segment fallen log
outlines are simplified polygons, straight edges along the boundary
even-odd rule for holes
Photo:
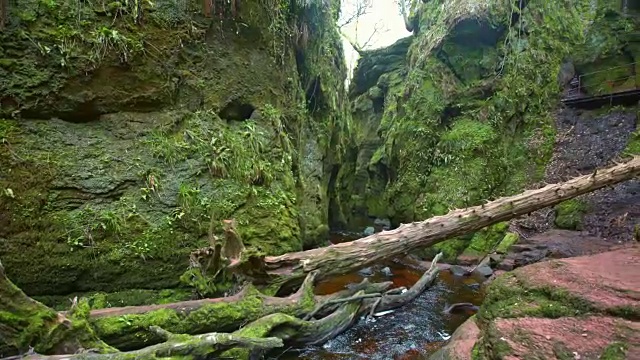
[[[551,184],[539,189],[526,191],[517,195],[501,198],[476,207],[454,210],[443,216],[437,216],[424,221],[403,224],[395,230],[384,231],[355,241],[336,244],[321,248],[275,256],[257,258],[253,256],[243,260],[252,264],[253,281],[257,283],[277,281],[287,284],[299,283],[306,273],[317,270],[319,279],[351,272],[363,267],[405,254],[414,249],[433,245],[445,240],[479,230],[487,226],[529,213],[539,209],[554,205],[571,198],[628,180],[640,174],[640,157],[636,156],[624,163],[605,169],[598,169],[591,174],[577,177],[563,183]],[[241,262],[236,270],[244,273]],[[256,268],[261,270],[259,277]]]
[[[291,346],[316,345],[321,344],[338,335],[352,326],[359,316],[371,313],[375,310],[384,311],[402,306],[410,302],[423,292],[435,279],[439,271],[437,262],[443,254],[438,254],[427,271],[423,275],[410,289],[396,295],[366,294],[364,289],[386,289],[390,283],[370,284],[366,280],[348,290],[324,297],[325,304],[342,303],[339,308],[328,315],[316,320],[306,320],[282,313],[275,313],[263,317],[230,334],[220,333],[209,333],[198,335],[174,334],[156,326],[150,326],[148,331],[155,334],[163,342],[132,351],[120,352],[110,347],[105,353],[95,353],[84,351],[82,347],[78,348],[79,353],[62,355],[43,355],[33,352],[3,360],[59,360],[63,359],[76,360],[124,360],[133,358],[150,360],[179,357],[185,359],[216,358],[251,359],[258,358],[266,352],[284,345]],[[114,313],[122,314],[126,308],[118,308]],[[305,282],[310,284],[313,280],[311,275]],[[130,307],[138,312],[142,307]],[[175,303],[170,308],[177,308]],[[338,297],[345,300],[337,301]]]
[[[275,313],[279,313],[301,318],[313,310],[318,303],[351,296],[360,291],[364,293],[376,293],[386,291],[392,286],[391,282],[371,283],[366,279],[352,287],[331,295],[313,296],[315,274],[311,272],[298,291],[288,297],[273,297],[262,294],[251,284],[246,285],[238,294],[229,297],[188,301],[160,305],[124,307],[93,310],[88,315],[89,320],[73,318],[73,311],[59,313],[28,297],[8,279],[0,267],[0,356],[25,352],[31,346],[36,346],[36,351],[41,354],[73,353],[81,349],[99,349],[103,352],[112,352],[116,348],[123,351],[134,350],[160,343],[164,340],[158,333],[150,330],[150,326],[158,326],[176,333],[192,334],[232,332],[260,318]],[[82,326],[87,328],[75,334],[87,333],[82,339],[65,339],[65,332],[70,333]],[[323,317],[337,311],[337,306],[324,308]],[[56,336],[56,343],[43,335]]]

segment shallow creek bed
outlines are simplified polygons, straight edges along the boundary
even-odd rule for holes
[[[283,354],[279,353],[272,354],[271,359],[307,359],[311,360],[330,359],[426,359],[445,344],[448,337],[467,319],[474,313],[470,310],[445,313],[445,308],[454,303],[472,303],[480,306],[484,296],[483,277],[474,275],[467,277],[453,276],[449,270],[442,270],[434,284],[414,301],[390,313],[382,313],[372,319],[360,319],[357,324],[345,332],[321,346],[314,346],[301,349],[289,349]],[[392,276],[385,275],[384,266],[377,266],[375,271],[368,277],[375,282],[392,280],[395,287],[409,287],[419,279],[421,275],[419,271],[397,264],[389,264]],[[319,283],[316,288],[316,294],[323,295],[342,290],[350,285],[359,282],[365,277],[359,273],[352,273]]]

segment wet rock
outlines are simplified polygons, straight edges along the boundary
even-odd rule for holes
[[[475,266],[478,262],[482,260],[483,255],[475,254],[465,254],[463,253],[456,258],[456,263],[466,266]]]
[[[627,247],[597,255],[575,257],[561,260],[549,260],[517,269],[496,279],[488,291],[489,293],[483,304],[483,327],[480,336],[482,336],[482,346],[489,349],[502,346],[506,351],[501,353],[503,358],[521,358],[522,354],[535,354],[544,359],[562,358],[558,354],[566,354],[567,358],[577,358],[577,352],[581,358],[603,358],[601,355],[611,351],[611,346],[620,346],[620,344],[640,344],[640,324],[630,320],[629,315],[615,309],[631,309],[640,308],[640,299],[628,296],[640,287],[640,281],[636,275],[640,271],[640,246]],[[640,350],[637,346],[627,347],[626,358],[637,358]],[[528,311],[524,312],[520,310],[525,303]],[[482,332],[491,328],[491,336]],[[536,339],[528,342],[526,339]]]
[[[510,271],[514,269],[515,267],[514,261],[511,259],[504,259],[499,265],[498,263],[497,269],[505,271]]]
[[[489,257],[490,264],[495,267],[498,264],[503,260],[504,256],[500,254],[491,254]]]
[[[394,275],[389,267],[385,267],[381,269],[381,273],[386,276],[388,277],[392,277]]]
[[[386,218],[382,219],[376,218],[374,221],[374,225],[382,228],[385,230],[387,230],[391,228],[391,224],[390,220]]]
[[[455,276],[465,276],[467,273],[467,269],[466,269],[463,267],[455,265],[452,265],[449,270]]]
[[[258,121],[262,119],[262,115],[260,111],[257,109],[256,109],[252,111],[249,118],[251,120]]]
[[[363,231],[363,235],[366,236],[374,235],[375,231],[374,227],[368,227]]]
[[[481,285],[477,283],[474,283],[470,284],[466,284],[465,286],[475,291],[479,290],[481,287]]]
[[[576,73],[574,65],[571,61],[567,61],[562,64],[558,75],[558,82],[559,86],[563,88],[569,84],[574,77]]]
[[[517,245],[512,245],[509,250],[510,253],[517,253],[527,251],[535,250],[535,247],[531,244],[515,244]]]
[[[594,254],[605,251],[610,250],[612,243],[598,237],[586,236],[582,232],[554,229],[532,236],[523,244],[516,244],[511,246],[508,253],[501,259],[492,255],[491,260],[491,264],[496,268],[508,271],[520,267],[528,265],[547,259],[555,259]]]
[[[485,265],[478,266],[475,270],[474,272],[478,273],[485,277],[488,277],[492,275],[493,274],[493,270],[489,265],[483,264]]]
[[[371,267],[367,267],[367,268],[362,269],[358,271],[358,274],[365,277],[372,276],[374,273],[373,269]]]
[[[476,323],[474,318],[470,318],[461,325],[453,334],[448,344],[428,358],[431,360],[460,359],[472,359],[473,348],[480,335],[480,330]]]

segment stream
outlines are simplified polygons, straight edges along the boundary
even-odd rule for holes
[[[323,345],[288,351],[270,359],[298,359],[319,360],[350,359],[393,360],[425,359],[442,347],[446,342],[443,338],[452,334],[452,332],[474,313],[447,314],[442,311],[450,304],[466,302],[480,305],[484,296],[481,277],[456,277],[447,270],[442,270],[433,285],[414,301],[388,314],[369,320],[360,319],[356,325]],[[393,281],[395,287],[403,286],[409,288],[421,277],[423,272],[394,262],[373,266],[374,273],[368,277],[371,282]],[[348,284],[358,284],[365,276],[356,272],[327,280],[318,284],[315,291],[320,296],[343,290]],[[388,266],[393,276],[389,276],[382,269]]]

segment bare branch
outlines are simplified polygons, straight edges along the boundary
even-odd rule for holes
[[[388,32],[388,30],[381,21],[378,21],[374,26],[374,28],[368,39],[363,43],[360,46],[361,49],[364,49],[371,45],[371,41],[373,40],[376,35],[384,32]]]
[[[353,0],[344,2],[341,11],[340,19],[338,25],[340,29],[351,24],[357,21],[361,17],[369,13],[373,5],[371,0]]]

